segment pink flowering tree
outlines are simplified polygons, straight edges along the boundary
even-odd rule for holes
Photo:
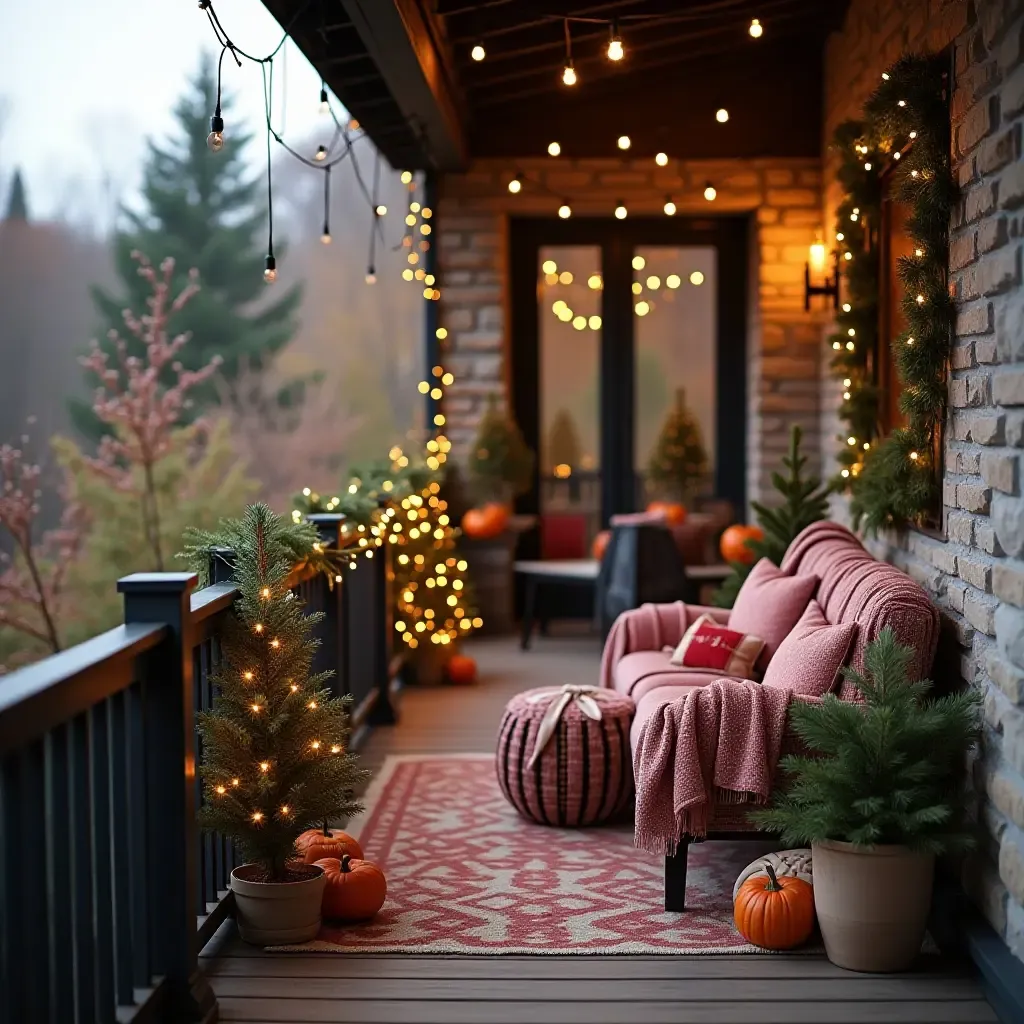
[[[81,548],[86,518],[78,502],[65,500],[60,526],[40,534],[37,522],[40,512],[42,470],[39,464],[31,461],[25,451],[29,438],[24,436],[19,449],[6,443],[0,449],[0,523],[13,543],[14,553],[0,553],[0,626],[8,627],[55,652],[62,650],[60,622],[68,573]]]
[[[174,296],[171,289],[175,262],[168,257],[156,269],[142,253],[134,252],[139,274],[152,287],[145,314],[138,316],[128,308],[122,312],[126,330],[145,347],[145,358],[129,355],[127,340],[115,329],[107,334],[114,347],[113,358],[94,341],[90,351],[80,362],[100,381],[93,402],[94,413],[112,431],[103,437],[96,457],[86,459],[85,463],[123,493],[137,495],[143,531],[157,571],[164,571],[166,562],[161,533],[161,513],[155,467],[175,448],[175,429],[180,426],[184,411],[189,408],[188,391],[212,377],[221,361],[218,356],[196,371],[186,370],[176,356],[189,339],[187,332],[168,337],[168,320],[188,303],[199,290],[196,271],[190,272],[188,284]],[[197,440],[205,425],[198,423]]]

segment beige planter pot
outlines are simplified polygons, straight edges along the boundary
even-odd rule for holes
[[[241,938],[248,943],[261,946],[310,941],[317,936],[321,922],[321,902],[326,879],[321,868],[315,868],[319,873],[310,879],[296,882],[272,883],[251,881],[245,876],[259,869],[254,865],[243,865],[231,871],[231,889],[235,895],[236,919]]]
[[[903,846],[887,845],[865,849],[843,842],[830,841],[812,845],[814,903],[828,958],[838,966],[854,971],[888,972],[905,970],[921,951],[931,899],[935,856],[913,852]]]

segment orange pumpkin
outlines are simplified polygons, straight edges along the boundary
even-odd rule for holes
[[[507,507],[497,502],[490,502],[479,508],[470,509],[464,514],[461,525],[466,536],[475,539],[489,539],[500,535],[505,529],[508,523],[509,511]]]
[[[646,510],[649,513],[662,515],[667,525],[674,526],[682,524],[687,516],[687,510],[682,504],[658,500],[649,503]]]
[[[764,535],[760,527],[753,525],[736,524],[727,528],[723,533],[720,540],[720,551],[723,559],[728,562],[736,561],[746,564],[752,564],[755,559],[755,554],[747,545],[747,540],[762,540]]]
[[[786,876],[779,878],[771,864],[766,863],[767,876],[757,875],[746,880],[740,888],[734,904],[734,918],[737,929],[748,942],[763,948],[773,950],[785,950],[795,948],[807,940],[813,930],[815,913],[812,886],[802,878]]]
[[[446,668],[447,678],[451,683],[465,685],[475,683],[477,674],[477,664],[472,657],[456,654],[449,659]]]
[[[387,888],[385,876],[377,865],[369,861],[351,858],[346,854],[339,858],[324,858],[315,863],[323,869],[326,880],[322,904],[323,918],[356,921],[372,918],[385,903]]]
[[[346,855],[359,859],[363,858],[363,852],[359,842],[340,829],[328,829],[325,822],[323,828],[308,830],[300,835],[296,841],[296,848],[304,863],[311,864],[322,858],[329,857],[337,858]]]
[[[593,539],[591,551],[592,558],[599,562],[602,561],[606,550],[611,539],[612,534],[610,530],[601,530]]]

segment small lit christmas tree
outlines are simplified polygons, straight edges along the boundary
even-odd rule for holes
[[[295,840],[303,831],[361,810],[352,795],[366,776],[348,749],[350,697],[335,698],[326,684],[333,672],[309,673],[317,641],[309,634],[324,613],[305,615],[301,602],[285,584],[293,566],[297,533],[304,533],[308,552],[321,550],[314,527],[308,524],[297,527],[278,518],[265,504],[250,505],[241,524],[234,530],[234,580],[240,592],[222,639],[222,664],[212,681],[219,690],[212,709],[198,716],[203,745],[202,775],[206,796],[200,815],[202,826],[237,839],[245,862],[261,865],[265,881],[289,881]]]
[[[676,403],[663,425],[648,464],[648,480],[669,497],[682,501],[688,501],[696,488],[700,486],[708,472],[708,462],[699,426],[696,419],[685,403],[685,391],[681,388],[676,390]]]
[[[783,499],[780,505],[770,508],[756,501],[751,502],[763,532],[763,538],[747,540],[746,545],[755,555],[748,563],[735,561],[731,563],[732,572],[724,581],[714,596],[714,604],[731,608],[745,579],[755,563],[765,556],[779,567],[790,544],[805,527],[828,517],[829,508],[828,497],[833,487],[814,476],[804,478],[803,471],[808,458],[800,452],[802,433],[800,425],[792,425],[789,451],[782,461],[789,473],[786,477],[775,471],[772,475],[773,486]]]
[[[582,448],[575,422],[567,410],[561,408],[555,416],[548,435],[548,459],[550,466],[544,468],[549,471],[557,466],[566,465],[572,468],[579,468]]]
[[[528,490],[532,481],[534,462],[533,452],[529,449],[516,422],[508,412],[498,406],[496,398],[492,393],[468,460],[468,469],[471,480],[480,499],[505,502]]]

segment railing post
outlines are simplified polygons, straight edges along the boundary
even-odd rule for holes
[[[384,542],[372,559],[373,597],[375,605],[374,626],[370,640],[373,652],[373,675],[378,694],[369,716],[369,725],[394,725],[398,719],[396,710],[391,700],[391,656],[393,636],[393,604],[391,597],[390,569],[392,553],[390,544]]]
[[[338,581],[331,584],[322,577],[314,581],[322,599],[322,610],[325,614],[324,626],[321,635],[322,645],[314,662],[314,670],[333,668],[336,674],[330,684],[336,697],[349,693],[348,653],[342,640],[343,632],[342,596],[343,583]],[[316,527],[321,541],[328,550],[336,551],[339,547],[340,527],[346,517],[339,513],[318,513],[309,515],[305,518]]]
[[[216,1016],[216,997],[198,967],[197,929],[194,902],[197,883],[196,750],[194,707],[193,650],[190,599],[197,577],[192,573],[138,573],[118,580],[118,591],[124,595],[125,623],[161,623],[168,627],[167,639],[146,656],[141,674],[146,771],[145,792],[145,822],[137,825],[145,829],[146,861],[149,877],[151,974],[163,976],[168,989],[166,1021],[208,1021]]]

